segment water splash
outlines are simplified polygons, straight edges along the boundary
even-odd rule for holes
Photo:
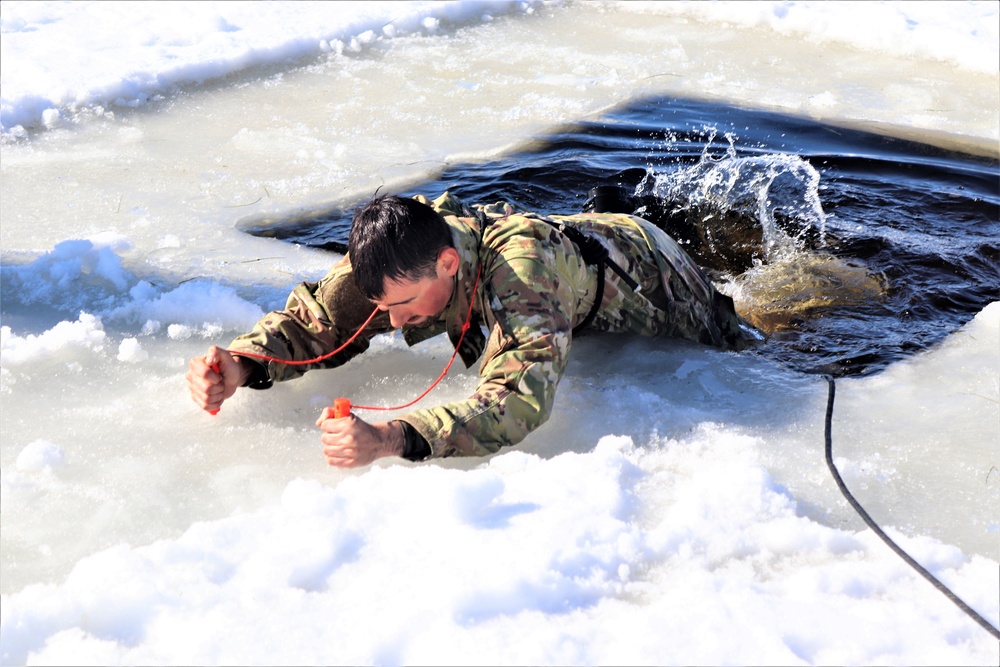
[[[720,290],[732,297],[742,315],[767,333],[796,328],[803,319],[837,308],[877,302],[885,295],[886,280],[872,274],[862,262],[844,260],[825,251],[827,218],[820,199],[820,174],[805,158],[790,154],[738,155],[734,134],[723,135],[729,144],[721,155],[715,148],[716,130],[705,128],[704,143],[697,161],[664,171],[650,170],[635,191],[644,204],[637,214],[650,214],[710,272]]]
[[[752,243],[750,257],[754,265],[776,262],[825,243],[826,217],[820,199],[820,174],[808,161],[791,154],[770,154],[758,156],[738,156],[735,147],[735,137],[730,133],[724,134],[729,145],[723,155],[715,156],[711,151],[716,136],[712,130],[697,163],[664,172],[650,172],[636,190],[638,197],[654,197],[667,206],[672,219],[684,218],[689,228],[699,236],[707,255],[732,254],[734,242],[739,248]],[[728,272],[739,273],[741,267],[727,266]]]

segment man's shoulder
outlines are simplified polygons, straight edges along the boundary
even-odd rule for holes
[[[559,240],[558,230],[554,225],[531,213],[517,213],[490,221],[483,231],[483,245],[504,255],[521,254],[534,254],[541,249]]]

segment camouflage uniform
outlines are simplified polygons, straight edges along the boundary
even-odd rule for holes
[[[683,250],[661,230],[641,218],[622,214],[583,214],[543,218],[531,213],[516,213],[505,203],[470,209],[446,193],[433,202],[416,197],[440,212],[452,229],[453,244],[461,258],[454,294],[437,321],[425,326],[402,326],[402,335],[410,346],[446,331],[454,346],[459,340],[477,275],[481,271],[471,325],[458,353],[468,367],[481,356],[480,381],[475,393],[466,400],[414,411],[400,417],[427,441],[432,456],[485,455],[518,442],[547,420],[570,353],[574,328],[589,316],[598,288],[598,272],[584,261],[577,246],[551,222],[571,224],[602,241],[612,259],[641,285],[637,292],[611,271],[606,271],[602,302],[588,328],[650,336],[673,336],[722,347],[738,347],[746,335],[729,299],[720,295]],[[291,293],[284,311],[268,313],[249,333],[235,340],[229,349],[267,354],[282,359],[304,360],[330,352],[354,334],[374,308],[353,283],[349,256],[342,258],[319,283],[303,283]],[[311,368],[336,367],[366,350],[373,336],[392,330],[387,313],[379,313],[359,338],[337,356],[319,364],[295,366],[267,362],[266,378],[249,385],[261,388],[299,376]]]

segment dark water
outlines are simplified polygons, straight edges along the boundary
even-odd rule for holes
[[[433,197],[447,189],[469,203],[506,200],[523,209],[546,214],[581,212],[588,204],[588,193],[597,186],[620,186],[622,195],[617,207],[654,221],[680,240],[725,292],[753,297],[745,303],[771,335],[756,352],[806,372],[828,372],[839,376],[872,374],[896,360],[935,344],[1000,296],[1000,170],[996,161],[776,114],[673,98],[636,101],[595,121],[570,125],[542,139],[533,148],[490,163],[457,165],[401,194],[421,193]],[[328,210],[294,219],[241,222],[246,232],[343,252],[351,210]]]

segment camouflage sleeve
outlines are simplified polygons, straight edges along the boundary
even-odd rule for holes
[[[566,255],[556,250],[548,256],[505,258],[490,278],[491,308],[496,319],[491,329],[476,391],[466,400],[410,413],[398,419],[409,423],[427,442],[434,457],[458,455],[486,455],[517,443],[547,420],[551,412],[557,385],[563,375],[570,353],[574,295],[568,281],[556,280],[560,255],[564,260]]]
[[[349,258],[345,257],[336,263],[324,278],[315,283],[304,283],[295,288],[289,296],[284,310],[268,313],[256,324],[251,332],[235,339],[228,349],[238,355],[242,351],[255,354],[262,354],[285,360],[306,360],[331,352],[349,339],[372,313],[375,306],[361,294],[354,285]],[[391,328],[387,313],[380,313],[357,339],[341,352],[331,358],[319,363],[303,365],[290,365],[273,362],[260,362],[264,367],[271,382],[293,379],[312,369],[337,367],[366,350],[372,337]]]

